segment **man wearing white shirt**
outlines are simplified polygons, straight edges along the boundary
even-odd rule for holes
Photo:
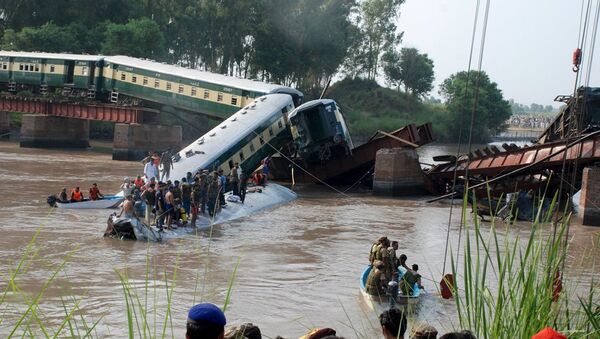
[[[144,171],[144,175],[146,176],[146,180],[147,182],[152,178],[158,178],[159,174],[158,173],[158,168],[155,166],[153,161],[149,161],[145,164]]]

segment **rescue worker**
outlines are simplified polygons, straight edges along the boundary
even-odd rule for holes
[[[210,182],[207,189],[208,211],[209,214],[212,218],[216,214],[217,208],[217,202],[220,192],[219,181],[217,172],[213,172],[213,175],[209,178]]]
[[[117,216],[117,218],[123,216],[126,218],[132,218],[135,216],[134,211],[133,201],[133,197],[130,193],[130,195],[127,195],[126,199],[123,204],[120,212]]]
[[[59,201],[65,203],[69,201],[67,194],[67,189],[65,188],[63,188],[59,194]]]
[[[194,178],[194,183],[191,187],[191,210],[190,208],[191,216],[191,225],[194,226],[196,225],[197,216],[199,212],[199,210],[201,199],[201,187],[200,180],[199,176]]]
[[[96,183],[93,183],[93,185],[89,190],[90,199],[92,200],[96,200],[103,199],[104,197],[100,192],[98,187]]]
[[[137,176],[135,180],[134,181],[134,186],[138,188],[139,190],[144,184],[144,180],[140,177],[142,176]]]
[[[166,216],[166,204],[164,194],[166,187],[165,183],[159,182],[159,187],[155,195],[155,203],[156,223],[161,233],[163,231],[163,227]]]
[[[169,178],[170,174],[170,170],[175,166],[173,166],[171,150],[169,148],[167,151],[163,152],[160,158],[160,162],[162,166],[161,180],[164,180],[165,178]]]
[[[404,295],[408,296],[413,295],[415,283],[420,288],[422,288],[421,281],[421,275],[417,273],[418,269],[418,265],[412,265],[412,270],[407,270],[400,282],[400,287]]]
[[[372,265],[376,258],[376,256],[380,248],[381,248],[381,243],[388,237],[382,236],[377,241],[377,242],[372,245],[369,255],[369,261],[371,265]]]
[[[392,275],[394,271],[393,266],[388,247],[390,247],[390,242],[387,238],[382,241],[380,248],[376,254],[376,260],[381,260],[384,264],[383,270],[386,277],[388,281],[392,279]]]
[[[378,260],[375,260],[372,268],[369,274],[365,285],[365,289],[368,294],[376,296],[385,296],[387,289],[387,280],[383,271],[384,267],[384,263]]]
[[[191,203],[192,185],[191,187],[192,181],[188,182],[188,178],[182,178],[181,188],[182,196],[182,205],[185,211],[186,215],[190,216],[191,208]],[[191,173],[189,172],[188,173],[190,176],[190,180],[191,178]]]
[[[231,169],[229,177],[229,182],[232,190],[232,194],[238,196],[239,196],[239,185],[238,168],[238,164],[236,163],[232,169]]]
[[[79,187],[77,187],[71,192],[71,196],[70,201],[73,202],[80,202],[84,200],[84,197],[82,192],[81,192]]]
[[[239,194],[242,204],[244,203],[246,195],[247,187],[247,180],[248,180],[247,176],[243,170],[239,178],[240,182],[239,187],[240,187],[239,192],[240,190]]]
[[[389,250],[389,254],[391,259],[393,270],[393,272],[397,272],[398,271],[398,267],[400,264],[399,260],[397,256],[396,252],[398,249],[398,241],[392,241],[391,243],[391,247]]]
[[[141,194],[141,198],[144,202],[146,206],[145,216],[147,224],[151,226],[154,219],[154,217],[152,214],[156,211],[155,209],[156,197],[155,184],[151,182],[147,189]]]

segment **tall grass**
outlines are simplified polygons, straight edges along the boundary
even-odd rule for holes
[[[552,222],[550,218],[556,208],[556,194],[550,206],[550,213],[542,214],[542,201],[528,237],[523,239],[511,232],[511,223],[503,224],[504,229],[497,229],[493,218],[489,231],[482,229],[480,221],[474,213],[470,222],[463,222],[464,242],[461,258],[451,257],[452,268],[456,283],[454,294],[461,329],[469,329],[480,338],[529,338],[543,328],[549,326],[573,338],[587,338],[600,337],[600,310],[592,281],[591,288],[581,291],[584,296],[580,296],[578,283],[567,279],[562,278],[562,292],[556,296],[557,276],[562,272],[568,251],[565,235],[571,215],[563,214],[561,220]],[[465,198],[462,212],[464,221],[469,221],[467,203]]]

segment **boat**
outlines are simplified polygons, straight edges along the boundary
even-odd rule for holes
[[[119,205],[124,199],[124,197],[115,195],[113,196],[104,196],[104,198],[96,200],[85,199],[85,200],[78,202],[62,202],[57,200],[55,196],[49,196],[47,201],[50,206],[54,206],[58,208],[65,209],[102,209],[113,208]]]
[[[363,271],[360,280],[360,290],[362,298],[370,309],[378,314],[378,315],[392,306],[397,307],[415,306],[419,303],[422,291],[416,282],[413,287],[413,295],[404,295],[400,290],[395,301],[391,300],[392,296],[388,294],[380,296],[372,295],[366,292],[366,285],[367,279],[372,269],[372,265],[368,265]],[[400,280],[406,271],[403,267],[400,267],[399,278]],[[390,282],[390,286],[397,286],[397,282]]]
[[[218,212],[214,218],[204,215],[199,215],[195,225],[187,224],[179,225],[173,229],[164,228],[161,232],[154,226],[150,226],[141,221],[141,217],[131,218],[134,220],[120,220],[115,217],[114,212],[109,218],[116,229],[110,234],[105,236],[126,240],[142,240],[159,241],[186,236],[190,234],[194,234],[199,231],[206,230],[216,225],[252,215],[259,212],[293,201],[297,198],[297,194],[288,188],[278,184],[270,183],[266,186],[258,186],[250,187],[247,192],[245,203],[237,202],[231,192],[225,194],[227,205]],[[109,225],[107,231],[111,230]]]

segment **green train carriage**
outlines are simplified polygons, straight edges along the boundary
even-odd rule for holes
[[[0,83],[6,86],[8,91],[13,92],[24,90],[29,90],[36,93],[43,93],[52,91],[57,88],[68,89],[70,95],[86,96],[92,91],[94,95],[99,88],[103,56],[90,55],[61,54],[49,53],[0,51]]]
[[[225,119],[258,97],[267,94],[281,93],[291,95],[296,106],[302,102],[303,96],[301,92],[289,87],[265,83],[175,66],[148,60],[122,56],[111,56],[104,59],[103,78],[103,90],[110,94],[111,101],[120,102],[124,98],[137,98],[190,111],[200,112],[218,119]]]

